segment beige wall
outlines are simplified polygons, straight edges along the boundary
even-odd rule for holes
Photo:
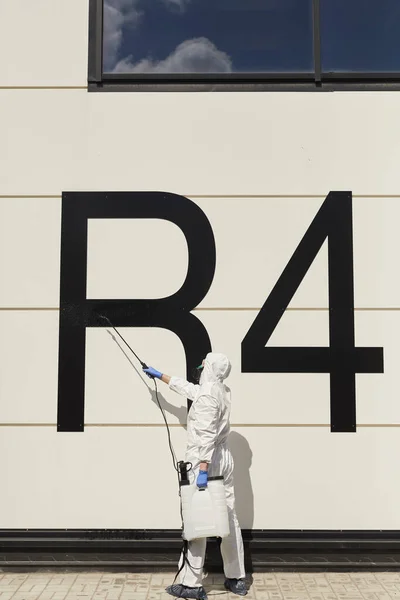
[[[212,287],[195,314],[206,326],[215,349],[228,353],[233,363],[232,445],[237,465],[238,512],[243,528],[400,529],[400,487],[392,469],[400,449],[400,420],[398,371],[400,320],[399,245],[399,95],[395,93],[117,93],[87,93],[87,3],[83,0],[6,0],[0,4],[0,319],[0,445],[2,484],[0,499],[0,528],[166,528],[179,527],[178,496],[162,420],[146,386],[105,329],[88,329],[87,348],[85,433],[56,433],[61,192],[92,190],[159,190],[187,195],[203,209],[212,225],[217,245],[217,269]],[[329,427],[329,375],[308,374],[240,374],[240,343],[324,199],[330,190],[353,191],[356,344],[384,347],[385,375],[357,375],[357,434],[331,434]],[[160,297],[177,291],[186,275],[187,251],[182,233],[172,224],[161,222],[89,222],[88,297],[121,298]],[[328,345],[327,249],[325,244],[271,338],[274,345]],[[121,332],[145,359],[166,372],[184,374],[184,348],[174,333],[155,329],[126,329]],[[183,456],[185,432],[178,422],[184,418],[184,401],[163,387],[177,455]],[[144,267],[143,256],[149,264],[160,265],[162,273],[157,279]],[[153,465],[151,477],[145,460]]]

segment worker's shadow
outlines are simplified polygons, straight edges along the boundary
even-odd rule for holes
[[[151,400],[159,407],[164,411],[170,414],[175,416],[178,420],[180,425],[186,430],[187,426],[187,409],[186,405],[178,407],[172,404],[166,400],[159,390],[157,392],[149,387],[149,391],[151,396]],[[156,400],[158,395],[158,401]]]

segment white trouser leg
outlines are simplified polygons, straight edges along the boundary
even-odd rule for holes
[[[205,560],[206,545],[206,538],[200,538],[188,542],[187,558],[189,563],[188,565],[187,560],[181,572],[181,583],[186,586],[191,587],[201,587],[202,585],[204,560]],[[179,569],[182,564],[183,558],[184,558],[182,552],[179,564]]]
[[[235,511],[236,510],[228,508],[229,521],[230,529],[230,533],[228,537],[222,539],[221,544],[221,551],[224,567],[224,573],[227,578],[235,578],[239,579],[245,577],[244,558],[243,542],[240,528]]]
[[[227,537],[222,539],[221,544],[221,550],[224,566],[224,573],[227,578],[245,578],[244,556],[243,541],[241,531],[235,509],[235,503],[232,471],[228,470],[228,476],[224,479],[228,511],[230,533]]]

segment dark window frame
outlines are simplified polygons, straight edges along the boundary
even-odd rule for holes
[[[351,91],[383,90],[389,91],[400,90],[400,72],[391,73],[385,72],[339,72],[323,73],[321,67],[320,16],[320,0],[313,0],[313,32],[314,70],[313,74],[282,72],[284,73],[242,74],[231,73],[217,74],[172,74],[167,76],[159,74],[111,74],[103,72],[103,10],[104,0],[89,0],[89,38],[88,61],[88,91],[130,92],[169,91],[198,92],[203,91],[245,91],[249,92],[264,91],[333,91],[338,90]]]

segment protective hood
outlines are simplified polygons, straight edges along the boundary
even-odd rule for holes
[[[200,380],[200,384],[209,383],[221,382],[229,376],[231,369],[231,364],[228,358],[224,354],[216,353],[208,353],[205,359],[204,364],[204,368],[201,375]]]

